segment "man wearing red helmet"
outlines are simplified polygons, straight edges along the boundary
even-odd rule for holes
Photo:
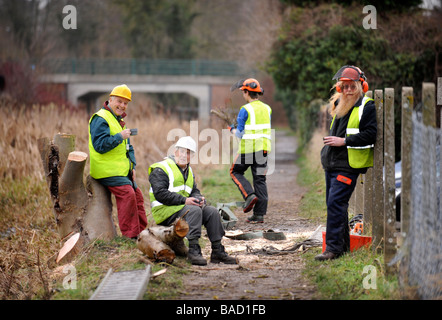
[[[326,233],[326,251],[314,258],[319,261],[334,259],[349,251],[350,241],[347,209],[359,175],[365,173],[373,164],[373,150],[377,132],[376,112],[374,100],[363,94],[368,90],[365,74],[357,67],[348,65],[341,68],[332,79],[337,81],[335,86],[337,92],[330,98],[330,113],[333,118],[330,128],[330,135],[323,138],[324,146],[321,152],[321,162],[325,171],[326,187],[327,218]]]
[[[243,97],[247,103],[240,110],[237,119],[237,128],[233,131],[237,137],[241,138],[238,154],[233,162],[230,171],[232,179],[237,186],[245,201],[243,212],[250,212],[253,208],[253,215],[248,218],[246,222],[253,223],[263,223],[267,209],[268,197],[266,181],[267,163],[267,156],[271,149],[271,115],[272,111],[270,107],[258,99],[264,92],[259,83],[256,79],[250,78],[251,79],[241,80],[231,88],[232,91],[238,88],[243,92]],[[248,180],[244,177],[244,173],[250,166],[253,178],[253,188]]]

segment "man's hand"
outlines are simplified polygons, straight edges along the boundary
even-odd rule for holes
[[[120,133],[122,136],[123,140],[124,140],[130,137],[130,129],[124,129],[126,130],[122,130]]]
[[[204,203],[205,202],[204,197],[203,197],[200,202],[200,200],[194,197],[190,197],[186,198],[185,204],[188,205],[193,205],[202,207],[202,206]]]
[[[324,145],[333,146],[337,147],[344,146],[345,144],[345,138],[338,137],[334,136],[326,136],[328,137],[324,137],[323,140]]]

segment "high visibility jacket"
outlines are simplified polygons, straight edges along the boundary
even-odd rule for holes
[[[127,176],[131,165],[129,159],[126,154],[127,141],[125,140],[115,148],[103,154],[99,153],[94,149],[90,131],[89,129],[89,141],[90,163],[90,175],[95,179],[99,179],[117,176]],[[89,126],[95,116],[103,117],[109,125],[110,131],[110,135],[114,135],[122,131],[121,125],[112,113],[104,109],[101,109],[93,115],[89,121]],[[123,129],[126,129],[125,125]]]
[[[270,152],[271,150],[271,117],[272,109],[267,105],[259,100],[255,100],[243,106],[248,113],[248,117],[245,123],[244,134],[242,137],[240,146],[239,153],[243,154],[247,153],[251,153],[263,150]]]
[[[185,181],[182,173],[175,162],[170,158],[167,159],[150,166],[148,172],[150,174],[154,168],[160,168],[169,176],[169,184],[168,191],[178,193],[185,197],[189,197],[192,191],[194,184],[193,172],[190,165],[187,180]],[[153,218],[157,224],[158,224],[165,220],[183,208],[185,204],[177,205],[166,205],[156,200],[151,186],[149,192]]]
[[[348,155],[348,159],[349,165],[353,168],[362,168],[373,167],[374,144],[371,145],[361,146],[347,146]],[[354,107],[348,121],[346,132],[346,136],[354,135],[359,133],[359,125],[366,103],[374,100],[364,95],[360,105]],[[335,116],[332,121],[330,128],[331,129],[336,116]]]

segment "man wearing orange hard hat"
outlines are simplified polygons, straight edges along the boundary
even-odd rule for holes
[[[230,127],[231,132],[241,139],[238,153],[230,169],[230,174],[233,181],[237,186],[245,201],[243,211],[246,212],[253,210],[253,214],[245,220],[250,223],[263,223],[267,210],[268,196],[266,180],[267,166],[267,158],[268,154],[271,150],[271,119],[272,109],[266,104],[260,101],[258,97],[264,93],[259,82],[256,79],[250,78],[245,80],[241,80],[231,87],[231,91],[238,89],[242,91],[244,100],[247,102],[240,110],[237,119],[237,128]],[[243,176],[247,168],[251,168],[253,179],[253,188],[248,180]]]
[[[136,164],[134,148],[130,143],[130,136],[137,134],[136,129],[127,129],[124,120],[131,97],[131,91],[125,84],[114,87],[110,94],[109,101],[105,102],[103,107],[90,118],[89,125],[90,175],[109,190],[115,196],[117,207],[119,225],[122,235],[131,238],[136,238],[140,232],[146,228],[147,224],[147,219],[144,207],[144,199],[142,194],[135,181],[135,168]]]
[[[321,162],[325,172],[326,186],[327,221],[326,230],[326,248],[323,253],[315,257],[316,260],[323,261],[337,258],[349,250],[350,246],[350,240],[347,208],[359,175],[366,173],[368,167],[373,166],[373,150],[377,133],[376,110],[374,100],[365,95],[368,90],[368,84],[364,73],[356,66],[346,65],[339,69],[332,80],[336,80],[336,92],[330,99],[330,113],[333,118],[330,128],[329,136],[323,138],[324,146],[321,152]]]

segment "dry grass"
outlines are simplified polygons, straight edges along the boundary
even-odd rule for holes
[[[0,110],[2,114],[2,121],[0,127],[0,289],[0,299],[49,299],[53,297],[55,284],[66,275],[57,268],[52,270],[47,263],[61,247],[60,239],[55,229],[55,221],[37,143],[38,138],[51,137],[58,133],[67,133],[76,135],[76,150],[88,153],[88,121],[90,117],[84,110],[73,110],[53,105],[43,106],[20,106],[10,101],[0,98]],[[148,198],[148,179],[147,170],[150,164],[163,159],[173,142],[167,140],[168,133],[173,129],[182,129],[189,135],[190,126],[189,122],[181,122],[173,116],[154,111],[150,103],[140,99],[129,106],[126,122],[129,128],[138,128],[139,134],[130,139],[136,150],[137,166],[137,180],[147,200]],[[132,256],[134,251],[132,247],[117,242],[113,251],[122,252],[136,261],[137,257]],[[113,260],[104,258],[99,264]],[[85,169],[85,175],[89,170],[89,161]],[[148,200],[145,209],[149,211]],[[100,247],[92,250],[104,250]]]

